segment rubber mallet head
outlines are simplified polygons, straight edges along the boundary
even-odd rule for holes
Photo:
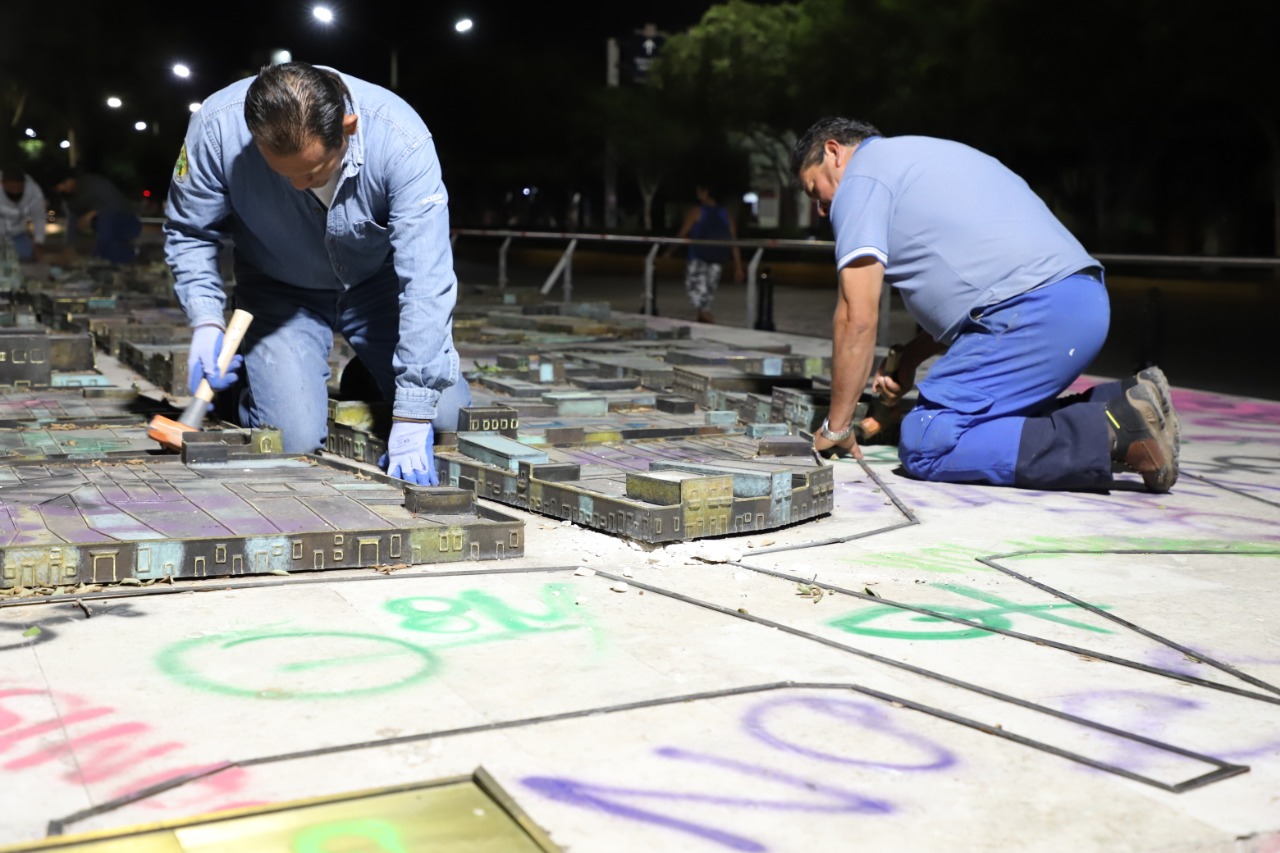
[[[155,415],[149,424],[147,433],[148,437],[155,440],[165,447],[175,451],[180,451],[183,444],[183,433],[199,431],[196,427],[190,426],[161,415]]]
[[[180,451],[183,444],[183,433],[200,430],[214,395],[213,390],[206,379],[202,379],[192,399],[177,421],[158,415],[153,418],[148,429],[148,436],[167,448]],[[236,309],[225,331],[217,366],[220,373],[225,374],[252,319],[252,314],[241,309]]]

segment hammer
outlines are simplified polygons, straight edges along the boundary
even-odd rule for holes
[[[869,442],[880,437],[881,439],[901,422],[904,413],[901,408],[901,400],[890,407],[877,397],[871,402],[867,417],[855,425],[855,431],[859,442]],[[883,374],[893,377],[900,363],[901,347],[895,345],[890,347],[880,370]]]
[[[207,379],[202,379],[190,402],[177,421],[157,414],[149,424],[147,435],[167,448],[180,451],[183,443],[183,433],[189,431],[199,431],[214,396],[214,392]],[[225,374],[253,317],[249,312],[238,308],[233,314],[225,332],[217,364],[219,374]]]

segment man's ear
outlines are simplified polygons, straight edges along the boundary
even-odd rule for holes
[[[829,139],[824,142],[824,154],[830,154],[833,159],[833,166],[838,169],[841,165],[841,163],[844,153],[844,147],[836,139]]]
[[[358,116],[355,114],[349,114],[344,116],[342,124],[344,134],[348,136],[354,135],[357,129],[358,121]]]

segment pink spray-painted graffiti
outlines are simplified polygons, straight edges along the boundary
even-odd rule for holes
[[[108,793],[111,798],[122,797],[169,780],[223,766],[184,763],[180,760],[186,744],[157,737],[152,727],[143,722],[120,720],[114,708],[96,704],[76,694],[17,687],[0,688],[0,772],[11,774],[28,773],[55,763],[64,770],[58,775],[61,780],[75,786],[117,781],[118,785]],[[143,806],[168,812],[193,807],[208,811],[254,804],[229,800],[249,781],[245,770],[231,767],[176,789],[177,796],[158,796],[144,801]]]
[[[1280,402],[1234,397],[1206,392],[1176,389],[1171,389],[1171,399],[1178,413],[1184,417],[1193,418],[1196,424],[1206,427],[1214,424],[1216,418],[1233,428],[1246,425],[1257,430],[1268,429],[1272,432],[1280,427]]]

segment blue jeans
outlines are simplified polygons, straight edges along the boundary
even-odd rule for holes
[[[16,234],[11,237],[15,252],[20,260],[27,261],[34,259],[34,244],[32,238],[26,234]]]
[[[905,470],[913,476],[930,481],[972,482],[1045,489],[1106,488],[1113,478],[1109,436],[1104,411],[1110,392],[1058,400],[1059,395],[1088,368],[1106,340],[1111,312],[1105,285],[1099,278],[1078,274],[974,313],[959,337],[919,384],[920,402],[902,421],[899,454]]]
[[[233,303],[254,315],[240,350],[245,359],[245,386],[239,394],[239,423],[251,427],[273,426],[282,430],[285,453],[311,453],[323,447],[327,433],[329,362],[335,331],[341,333],[370,372],[387,403],[394,401],[396,384],[391,358],[399,339],[399,295],[393,281],[373,280],[343,291],[302,289],[263,277],[238,275]],[[469,386],[460,373],[457,353],[453,350],[450,360],[453,384],[441,394],[435,426],[438,431],[456,431],[460,407],[471,405]]]
[[[141,233],[141,221],[137,216],[123,212],[103,212],[96,215],[94,224],[96,235],[95,256],[117,264],[130,263],[136,260],[136,251],[132,243]]]

